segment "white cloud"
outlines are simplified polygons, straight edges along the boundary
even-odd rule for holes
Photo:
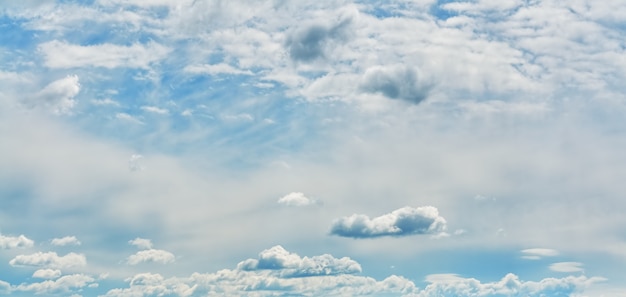
[[[153,245],[150,239],[138,238],[129,241],[128,243],[140,249],[151,249]],[[133,155],[130,160],[135,160],[140,158],[143,156],[139,155]]]
[[[540,259],[544,257],[551,257],[559,255],[559,253],[557,250],[544,248],[534,248],[530,249],[525,249],[520,252],[524,254],[521,258],[532,260],[536,260]]]
[[[35,106],[42,107],[56,114],[69,114],[77,102],[73,98],[79,93],[80,89],[79,78],[75,75],[71,75],[53,82],[49,84],[36,94],[32,100],[32,104]]]
[[[135,265],[146,262],[162,263],[163,264],[173,263],[175,260],[175,256],[170,252],[162,250],[154,249],[148,249],[146,250],[142,250],[133,255],[129,256],[127,260],[127,264],[131,265]]]
[[[61,271],[56,269],[39,269],[34,272],[32,276],[33,278],[50,279],[55,279],[61,276]]]
[[[153,42],[146,44],[135,44],[128,46],[109,44],[82,46],[55,40],[40,45],[39,50],[44,56],[46,66],[52,68],[98,67],[111,68],[125,67],[132,68],[149,68],[151,64],[165,58],[170,51],[168,48],[157,43]]]
[[[357,214],[335,220],[331,229],[331,234],[344,237],[363,238],[370,238],[384,236],[403,236],[421,234],[438,234],[443,232],[446,228],[446,220],[439,215],[437,208],[430,206],[424,207],[405,207],[384,215],[370,219],[368,216]]]
[[[77,289],[81,289],[93,283],[95,279],[89,276],[81,274],[75,274],[71,275],[66,275],[54,280],[47,280],[39,283],[21,284],[13,288],[14,291],[30,292],[37,295],[42,294],[42,295],[47,294],[47,295],[64,293],[70,293]]]
[[[567,273],[576,272],[580,272],[584,271],[583,266],[583,264],[578,262],[558,262],[550,265],[550,270],[558,272],[563,272]]]
[[[212,64],[192,65],[185,67],[184,71],[191,73],[198,74],[204,74],[215,75],[223,74],[246,75],[252,75],[253,73],[248,70],[242,70],[225,63],[218,64]]]
[[[7,282],[0,280],[0,294],[9,294],[11,290],[11,285]]]
[[[318,203],[316,201],[305,196],[303,193],[299,192],[292,192],[278,199],[278,203],[283,205],[290,206],[294,206],[298,207],[314,205]]]
[[[169,112],[169,110],[152,106],[142,106],[141,109],[147,112],[154,113],[154,114],[167,115]]]
[[[64,256],[59,256],[54,252],[39,252],[29,255],[19,255],[12,259],[9,263],[12,266],[25,266],[42,267],[55,269],[59,269],[77,267],[85,266],[87,264],[85,255],[82,254],[70,253]]]
[[[142,121],[131,115],[126,113],[116,113],[115,118],[122,121],[128,122],[134,124],[142,125],[144,124]]]
[[[143,157],[142,155],[138,154],[133,154],[128,161],[128,165],[129,169],[133,172],[138,171],[140,171],[144,169],[140,162]],[[150,240],[146,239],[136,238],[135,240],[129,241],[130,244],[135,245],[139,247],[147,246],[146,249],[151,247],[152,244],[151,244]]]
[[[34,241],[28,238],[23,235],[17,236],[19,237],[5,236],[1,234],[0,235],[0,249],[7,249],[24,248],[28,248],[33,247],[34,243]]]
[[[120,103],[109,98],[104,98],[106,99],[95,99],[91,101],[91,103],[97,106],[113,106],[117,107],[121,106]]]
[[[238,269],[247,271],[262,270],[275,270],[280,277],[290,278],[291,277],[301,277],[327,275],[352,274],[361,272],[361,267],[357,262],[346,257],[339,259],[335,258],[328,254],[311,257],[301,257],[284,249],[282,246],[275,246],[271,248],[263,251],[259,255],[258,259],[250,259],[240,262],[237,266]]]
[[[513,274],[508,274],[499,281],[488,283],[484,283],[472,278],[462,278],[456,275],[435,275],[430,278],[431,283],[422,292],[411,296],[428,297],[453,296],[463,297],[476,296],[526,296],[530,297],[551,296],[573,296],[573,294],[581,293],[592,284],[603,281],[606,279],[596,277],[588,278],[584,276],[576,277],[571,276],[564,278],[547,278],[537,282],[520,280],[519,277]]]
[[[76,245],[81,245],[81,242],[74,236],[66,236],[62,238],[55,238],[51,240],[51,244],[57,246]]]

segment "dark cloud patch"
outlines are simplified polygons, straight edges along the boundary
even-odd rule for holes
[[[327,47],[334,43],[343,43],[349,38],[350,26],[353,21],[351,16],[341,17],[335,24],[330,25],[320,22],[310,23],[294,30],[288,37],[286,43],[286,47],[292,60],[300,62],[310,62],[319,58],[323,58]]]
[[[426,99],[431,88],[430,84],[424,82],[415,69],[404,65],[393,65],[391,66],[377,66],[368,69],[363,76],[360,84],[360,88],[363,92],[370,93],[378,93],[390,99],[400,99],[411,103],[418,104]]]
[[[416,208],[408,207],[402,208],[381,216],[373,218],[360,214],[355,214],[351,216],[340,218],[333,223],[330,233],[337,236],[356,238],[372,238],[386,236],[403,236],[425,234],[440,234],[444,232],[446,228],[446,220],[439,215],[437,208],[430,206]]]

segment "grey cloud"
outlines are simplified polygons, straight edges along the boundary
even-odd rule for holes
[[[378,93],[390,99],[398,99],[410,102],[416,104],[421,102],[426,99],[431,88],[430,84],[423,81],[423,78],[419,77],[418,72],[413,68],[403,65],[393,65],[389,66],[377,66],[367,69],[361,80],[360,89],[364,92],[373,94]]]
[[[407,207],[402,208],[375,218],[371,218],[366,215],[356,214],[336,220],[333,224],[331,230],[331,234],[344,237],[359,238],[372,238],[386,236],[402,236],[422,234],[439,234],[446,230],[446,220],[439,215],[437,208],[430,206],[415,208]]]
[[[330,42],[345,42],[349,35],[349,28],[353,21],[353,16],[345,16],[340,18],[336,24],[329,26],[321,21],[308,24],[298,28],[291,32],[287,39],[286,44],[290,56],[294,61],[309,62],[325,56],[325,51]]]
[[[278,245],[261,252],[258,259],[248,259],[238,264],[238,269],[246,271],[265,270],[276,270],[281,277],[299,277],[329,275],[352,274],[361,272],[361,266],[356,262],[347,257],[338,259],[328,254],[310,257],[301,257],[284,249],[282,246]]]

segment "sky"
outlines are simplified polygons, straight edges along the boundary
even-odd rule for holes
[[[462,296],[601,296],[626,297],[626,183],[626,25],[626,1],[558,0],[331,0],[100,0],[0,1],[0,295],[13,296]]]

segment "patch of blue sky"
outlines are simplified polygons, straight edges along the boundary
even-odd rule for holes
[[[0,33],[0,47],[12,50],[18,50],[22,51],[32,49],[36,46],[37,35],[38,31],[24,29],[24,25],[26,21],[9,17],[9,16],[0,14]],[[10,58],[7,54],[5,58]]]
[[[440,20],[445,20],[451,17],[457,16],[459,14],[451,10],[443,8],[444,5],[448,3],[458,2],[454,0],[439,0],[439,1],[431,6],[430,14]]]

